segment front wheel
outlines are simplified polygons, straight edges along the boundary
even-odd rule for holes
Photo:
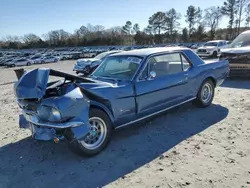
[[[194,102],[194,103],[196,106],[204,108],[210,106],[213,100],[214,96],[214,87],[215,87],[213,82],[209,79],[207,80],[205,80],[201,86],[198,93],[196,98]]]
[[[217,58],[218,54],[217,51],[214,51],[212,55],[212,58]]]
[[[112,128],[111,122],[109,118],[106,114],[106,113],[101,110],[92,108],[90,111],[89,120],[90,126],[91,124],[90,130],[87,136],[84,140],[76,140],[72,142],[70,142],[70,148],[76,153],[85,156],[91,156],[95,155],[99,153],[106,147],[109,142],[111,136]]]

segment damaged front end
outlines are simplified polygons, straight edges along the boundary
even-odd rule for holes
[[[230,71],[229,76],[232,77],[250,77],[250,49],[248,48],[249,49],[244,51],[242,50],[233,50],[227,49],[227,51],[223,52],[222,53],[220,57],[221,60],[228,60],[229,62]]]
[[[20,77],[20,79],[14,84],[14,89],[18,104],[22,110],[22,115],[20,115],[19,124],[20,128],[26,128],[31,130],[34,138],[38,140],[57,140],[65,137],[73,142],[74,139],[79,140],[83,140],[87,136],[90,127],[89,122],[89,113],[90,101],[83,93],[81,89],[77,86],[76,82],[92,82],[86,79],[64,73],[50,69],[39,68],[26,73]],[[49,82],[49,76],[54,76],[62,79],[51,82]]]

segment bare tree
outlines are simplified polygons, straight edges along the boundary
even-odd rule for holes
[[[229,34],[230,34],[230,38],[232,38],[233,34],[233,25],[235,20],[235,16],[237,12],[237,1],[235,0],[226,0],[223,4],[222,9],[221,7],[222,14],[228,17],[229,17],[229,26],[228,26],[230,31]]]
[[[176,10],[172,8],[171,10],[170,8],[170,10],[166,12],[166,14],[167,22],[166,20],[167,29],[169,33],[171,41],[172,43],[174,40],[174,35],[177,31],[177,29],[178,29],[180,25],[179,21],[181,18],[181,14],[176,11]]]
[[[24,34],[23,41],[27,44],[25,45],[29,44],[39,42],[37,41],[41,40],[41,38],[34,34],[26,34],[25,36]]]
[[[210,29],[210,35],[211,39],[214,39],[216,29],[218,28],[220,20],[221,20],[222,16],[222,14],[220,8],[218,7],[212,6],[214,7],[211,7],[207,9],[205,9],[205,14],[203,19],[204,21],[204,25]]]
[[[190,39],[192,35],[195,31],[195,25],[199,25],[197,27],[202,23],[200,23],[202,19],[202,11],[199,6],[198,8],[197,6],[197,9],[196,7],[192,5],[188,7],[185,17],[186,17],[186,22],[188,23],[189,33],[189,37]]]
[[[249,0],[238,0],[236,1],[237,9],[237,18],[236,23],[237,31],[237,35],[239,35],[241,24],[242,20],[243,22],[242,17],[242,15],[245,8],[248,4],[249,2]]]
[[[245,26],[248,27],[250,26],[250,2],[245,8],[246,17],[245,20]]]

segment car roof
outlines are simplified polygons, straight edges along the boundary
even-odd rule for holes
[[[137,49],[134,50],[126,51],[119,52],[111,55],[110,56],[130,55],[133,56],[139,56],[144,57],[154,54],[164,52],[179,51],[186,50],[190,50],[189,48],[183,47],[156,47],[154,48]]]
[[[250,30],[248,30],[241,33],[242,34],[246,34],[250,33]]]
[[[210,42],[226,42],[226,40],[213,40],[211,41],[207,41]]]

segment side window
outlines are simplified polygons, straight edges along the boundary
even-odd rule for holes
[[[186,57],[185,56],[181,54],[181,58],[183,65],[183,71],[185,71],[189,69],[190,68],[190,64]]]
[[[153,57],[155,61],[153,61],[149,63],[150,69],[150,71],[154,71],[156,73],[156,77],[160,77],[164,76],[178,73],[183,71],[182,63],[181,59],[181,55],[178,53],[173,53],[171,54],[166,54]]]
[[[153,58],[151,58],[148,60],[147,65],[143,71],[139,79],[142,80],[144,80],[148,78],[148,74],[149,66],[154,66],[152,65],[156,64],[156,62],[155,58],[151,57]],[[151,68],[150,69],[151,71]]]

